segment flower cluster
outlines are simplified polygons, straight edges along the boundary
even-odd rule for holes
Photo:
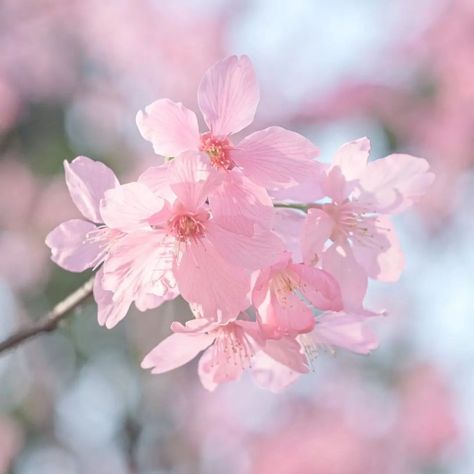
[[[85,219],[68,220],[52,231],[46,239],[54,261],[66,270],[78,272],[98,267],[94,287],[99,323],[110,329],[125,317],[132,302],[142,312],[181,295],[189,304],[195,317],[184,325],[174,321],[171,334],[145,357],[141,365],[159,374],[181,366],[203,351],[199,364],[199,375],[204,386],[210,391],[223,382],[238,379],[244,370],[249,370],[258,384],[276,392],[310,369],[319,349],[340,347],[365,355],[377,346],[376,338],[367,326],[367,320],[378,314],[364,307],[368,278],[391,282],[398,279],[403,267],[403,255],[388,216],[403,211],[422,195],[433,180],[427,161],[407,155],[394,155],[368,162],[370,143],[364,138],[342,145],[329,166],[317,161],[318,148],[301,135],[276,126],[252,133],[238,142],[232,137],[252,123],[260,96],[250,59],[233,56],[216,63],[206,73],[198,89],[198,103],[209,131],[200,132],[196,115],[181,104],[167,99],[157,100],[136,115],[140,133],[166,161],[147,170],[136,181],[121,185],[112,171],[103,164],[82,156],[65,165],[66,181],[72,199]]]

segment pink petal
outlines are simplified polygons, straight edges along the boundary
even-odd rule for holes
[[[273,231],[283,240],[285,248],[290,252],[294,261],[300,261],[302,260],[300,239],[301,240],[302,231],[305,219],[305,215],[303,212],[292,209],[280,208],[275,208]]]
[[[94,282],[93,292],[94,298],[98,306],[98,325],[105,326],[110,329],[117,325],[126,315],[132,302],[130,298],[127,299],[123,298],[117,301],[114,301],[113,296],[113,292],[105,290],[102,285],[103,274],[102,267],[97,273]]]
[[[138,177],[138,182],[145,185],[154,193],[158,196],[166,200],[171,202],[174,200],[175,196],[171,189],[169,180],[170,176],[169,168],[171,163],[165,163],[163,165],[149,168]]]
[[[146,355],[140,366],[145,369],[152,369],[152,374],[160,374],[172,370],[185,364],[194,358],[200,352],[210,345],[214,339],[214,336],[207,334],[196,334],[174,333],[166,338],[150,352]]]
[[[268,272],[262,272],[255,284],[254,290],[252,294],[252,301],[257,311],[257,318],[263,333],[268,338],[274,338],[278,339],[284,336],[294,337],[299,334],[308,332],[312,330],[315,323],[315,319],[311,309],[293,293],[289,293],[282,298],[278,298],[274,291],[268,285]]]
[[[326,178],[326,170],[328,165],[320,163],[315,161],[315,165],[310,168],[304,179],[300,181],[297,185],[286,188],[275,189],[271,191],[272,197],[277,201],[289,200],[304,203],[317,201],[325,196],[323,189],[323,183]]]
[[[101,214],[104,221],[108,227],[128,232],[149,227],[149,218],[163,210],[164,205],[164,201],[157,196],[145,185],[137,182],[133,182],[115,188],[106,192],[105,197],[101,204]]]
[[[270,128],[253,133],[242,140],[231,152],[231,158],[243,171],[246,176],[257,184],[269,189],[285,188],[297,185],[306,181],[309,175],[319,174],[320,163],[312,159],[319,154],[319,150],[308,140],[303,136],[280,127],[268,127]]]
[[[261,350],[274,360],[299,373],[304,373],[308,372],[308,368],[305,355],[302,352],[300,344],[293,338],[289,337],[283,337],[277,340],[267,340]]]
[[[200,317],[195,319],[188,320],[184,325],[177,321],[173,321],[171,324],[171,331],[175,332],[191,334],[207,333],[212,331],[216,329],[221,325],[217,323],[213,320],[209,320],[205,318]]]
[[[370,151],[370,141],[365,137],[361,138],[345,144],[339,148],[334,157],[333,162],[333,166],[339,167],[344,177],[347,182],[360,179],[364,174],[366,169]]]
[[[340,286],[344,308],[348,311],[358,312],[363,311],[363,302],[367,289],[368,280],[365,271],[355,259],[353,255],[352,251],[348,245],[341,245],[333,244],[323,253],[322,262],[322,267],[336,279]]]
[[[231,56],[213,65],[206,73],[202,80],[198,90],[198,102],[205,121],[213,134],[218,137],[225,136],[239,131],[246,127],[253,121],[259,98],[259,92],[254,71],[248,56]]]
[[[325,271],[303,264],[290,264],[287,271],[295,275],[299,285],[299,290],[308,301],[317,308],[323,310],[338,310],[342,309],[342,305],[341,292],[338,284],[334,277]]]
[[[302,373],[292,370],[287,366],[278,362],[262,351],[260,351],[253,357],[251,372],[255,382],[258,386],[273,393],[279,393],[281,392],[300,377]]]
[[[284,250],[283,242],[276,234],[270,231],[262,229],[257,229],[254,234],[250,236],[236,233],[223,228],[210,221],[206,227],[207,237],[224,260],[233,265],[253,270],[264,268],[269,266],[277,262]]]
[[[361,190],[360,201],[373,211],[384,213],[399,213],[414,204],[427,190],[434,180],[434,174],[429,171],[430,167],[428,162],[424,159],[402,154],[393,154],[370,163],[360,183]]]
[[[209,161],[203,153],[187,152],[179,156],[170,164],[169,173],[169,180],[171,188],[180,201],[188,211],[197,211],[205,202],[209,194],[217,184],[219,177],[215,170],[211,168]]]
[[[198,372],[200,380],[204,388],[209,391],[212,392],[220,385],[216,382],[214,380],[217,367],[213,362],[213,352],[212,347],[206,350],[200,358],[198,365]]]
[[[107,190],[115,188],[119,183],[114,173],[107,166],[100,162],[95,161],[83,156],[79,156],[70,163],[64,160],[65,175],[66,183],[73,201],[83,216],[92,221],[98,223],[102,222],[99,207],[100,202]]]
[[[166,301],[174,300],[179,294],[177,288],[169,288],[164,295],[160,295],[149,293],[139,293],[135,298],[135,305],[138,310],[143,312],[148,310],[157,308]]]
[[[324,313],[318,320],[312,335],[314,340],[317,344],[341,347],[356,353],[363,354],[367,354],[378,347],[378,341],[376,336],[368,327],[366,323],[366,318],[354,314],[336,313]]]
[[[404,256],[395,230],[389,219],[382,216],[378,216],[375,225],[371,230],[371,235],[372,241],[371,245],[358,245],[354,244],[352,249],[354,256],[358,263],[362,266],[369,277],[378,280],[388,282],[393,282],[398,281],[404,268]]]
[[[162,297],[162,301],[172,299],[176,294],[176,284],[172,271],[172,267],[174,259],[174,240],[169,238],[163,233],[152,231],[136,232],[123,236],[113,245],[103,266],[102,288],[113,293],[113,301],[118,304],[122,301],[138,301],[139,308],[144,310],[146,298],[151,296]],[[154,303],[158,302],[159,298],[155,298]]]
[[[168,157],[174,157],[187,150],[199,150],[200,136],[196,115],[180,103],[176,103],[168,99],[160,99],[147,106],[144,111],[139,111],[136,118],[137,125],[140,132],[144,139],[152,143],[155,153]]]
[[[243,310],[249,306],[248,293],[250,289],[250,273],[242,268],[232,266],[222,258],[211,243],[206,238],[190,243],[182,251],[174,271],[179,290],[184,299],[190,303],[201,305],[204,317],[221,321],[227,321],[233,319]]]
[[[96,226],[89,222],[79,219],[72,219],[61,224],[49,233],[46,238],[46,244],[51,250],[51,257],[53,261],[66,270],[74,272],[81,272],[96,265],[101,249],[100,243],[94,242],[87,241],[87,234],[95,230]]]
[[[215,351],[213,347],[209,347],[201,357],[198,367],[198,372],[202,383],[205,388],[210,391],[214,391],[219,384],[237,380],[240,378],[244,370],[243,366],[235,361],[233,357],[218,351]]]
[[[258,186],[236,172],[227,173],[219,186],[216,187],[209,196],[209,202],[215,222],[225,229],[248,235],[254,234],[255,223],[262,228],[271,229],[274,211],[273,204],[267,192],[264,188]]]
[[[302,253],[304,262],[312,265],[318,262],[327,242],[329,239],[334,229],[335,224],[332,218],[327,213],[320,209],[313,208],[308,210],[303,229],[301,240]]]

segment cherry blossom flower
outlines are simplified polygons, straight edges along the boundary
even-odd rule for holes
[[[185,326],[177,322],[172,323],[171,328],[174,333],[165,339],[147,355],[142,362],[142,368],[151,369],[153,374],[160,374],[184,365],[201,352],[205,351],[200,359],[198,371],[202,383],[205,388],[212,391],[221,383],[239,379],[246,368],[253,371],[253,362],[259,353],[263,353],[275,363],[274,367],[267,366],[264,368],[261,358],[256,371],[256,376],[261,385],[271,389],[276,387],[274,381],[269,377],[268,372],[283,367],[287,368],[287,377],[290,382],[294,379],[293,372],[300,374],[307,372],[306,362],[297,342],[291,338],[285,338],[279,342],[278,346],[274,345],[274,341],[266,341],[261,333],[259,325],[255,322],[239,319],[232,320],[222,324],[202,318],[198,318],[187,322]],[[283,381],[279,385],[286,385]]]
[[[337,282],[325,271],[306,265],[293,263],[289,254],[284,254],[278,263],[260,272],[253,287],[252,300],[257,312],[258,320],[266,337],[277,338],[284,336],[294,337],[299,334],[311,331],[315,324],[314,309],[325,310],[338,310],[342,308],[342,304],[340,292]]]
[[[328,311],[318,316],[313,330],[309,333],[298,336],[298,339],[302,346],[308,358],[308,363],[312,366],[314,360],[319,354],[321,349],[326,349],[332,352],[336,348],[341,348],[359,354],[368,354],[378,347],[378,339],[368,326],[368,317],[349,313]]]
[[[179,292],[190,304],[199,305],[206,318],[221,320],[226,314],[230,319],[249,306],[250,276],[252,271],[263,268],[274,263],[283,249],[282,241],[268,229],[258,227],[252,235],[228,230],[221,222],[226,222],[225,209],[207,203],[208,192],[212,185],[210,165],[200,154],[191,152],[180,155],[166,170],[168,186],[161,193],[164,197],[158,196],[142,182],[130,183],[107,192],[101,208],[105,223],[126,233],[112,248],[104,265],[103,285],[106,290],[114,292],[116,299],[135,299],[147,285],[161,286],[166,292],[170,273],[175,278]]]
[[[403,255],[395,232],[387,215],[399,213],[406,209],[422,196],[434,179],[426,160],[408,155],[394,154],[372,162],[367,162],[370,148],[369,139],[363,138],[343,145],[337,152],[332,163],[326,171],[326,178],[322,184],[323,191],[332,201],[309,209],[302,237],[302,248],[304,260],[308,264],[320,262],[323,268],[333,275],[342,286],[345,309],[359,311],[367,288],[367,277],[383,281],[392,282],[398,280],[404,265]]]
[[[244,129],[253,121],[259,99],[259,91],[252,65],[247,56],[231,56],[217,63],[206,72],[198,89],[198,103],[209,131],[200,135],[196,115],[180,103],[175,103],[168,99],[159,99],[137,114],[137,125],[143,137],[152,143],[156,153],[167,157],[176,156],[185,151],[193,150],[205,152],[214,168],[221,171],[240,169],[245,176],[256,184],[269,189],[279,189],[291,187],[308,180],[308,176],[319,176],[321,166],[312,159],[318,155],[318,150],[309,140],[298,134],[280,127],[270,127],[247,136],[236,145],[231,142],[230,136]]]

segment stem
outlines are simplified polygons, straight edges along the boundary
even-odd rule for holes
[[[40,319],[30,325],[20,329],[16,332],[0,343],[0,353],[7,351],[16,347],[28,340],[44,332],[50,332],[56,329],[58,325],[71,311],[79,306],[92,295],[94,278],[93,277],[59,303],[50,311]]]
[[[285,203],[275,203],[272,205],[276,208],[285,208],[299,210],[303,212],[307,213],[309,209],[314,208],[322,209],[322,205],[321,204],[313,203],[307,204]]]
[[[283,208],[299,210],[306,213],[309,207],[308,205],[300,204],[295,204],[279,203],[275,203],[272,205],[276,208]]]

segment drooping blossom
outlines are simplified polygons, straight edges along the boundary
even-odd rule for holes
[[[297,264],[293,263],[289,254],[284,254],[278,263],[261,271],[256,280],[252,294],[252,301],[257,313],[258,320],[266,337],[273,338],[288,336],[294,337],[299,334],[311,331],[315,324],[314,308],[321,311],[342,309],[342,302],[338,285],[331,275],[324,271],[304,264]]]
[[[426,160],[408,155],[395,154],[368,163],[370,144],[369,139],[363,138],[343,145],[336,153],[332,163],[328,168],[322,183],[323,193],[332,201],[309,208],[302,238],[302,249],[304,261],[309,264],[320,263],[322,267],[334,276],[342,287],[345,308],[349,310],[360,310],[367,287],[367,277],[388,282],[397,281],[404,267],[403,255],[395,232],[387,215],[399,213],[411,206],[420,197],[424,194],[434,177]]]
[[[254,183],[267,189],[283,189],[307,182],[309,177],[315,178],[320,175],[321,166],[312,159],[318,155],[318,150],[309,140],[298,134],[276,126],[252,133],[235,145],[229,137],[250,125],[253,121],[259,100],[259,91],[252,65],[247,56],[231,56],[213,65],[205,74],[198,89],[198,103],[204,120],[210,131],[200,134],[196,115],[181,103],[175,103],[168,99],[159,99],[137,114],[137,125],[143,137],[152,143],[156,153],[167,157],[176,156],[183,152],[191,150],[205,152],[215,170],[222,171],[241,170],[244,176]],[[230,173],[225,173],[220,176],[225,180]],[[313,181],[313,191],[317,188]]]
[[[310,333],[300,335],[298,339],[302,346],[308,358],[308,362],[311,366],[315,359],[323,348],[332,351],[336,348],[341,348],[359,354],[368,354],[378,347],[378,339],[368,325],[368,317],[361,315],[353,314],[342,312],[327,311],[318,316],[315,323],[314,328]]]
[[[275,362],[274,367],[264,367],[270,371],[277,371],[282,367],[287,369],[286,376],[292,381],[294,372],[299,374],[307,372],[306,360],[294,338],[284,338],[276,345],[271,341],[266,341],[257,323],[242,319],[234,319],[222,324],[202,318],[198,318],[187,322],[185,326],[177,322],[172,323],[171,328],[174,333],[165,339],[147,355],[142,362],[142,368],[151,369],[153,374],[160,374],[184,365],[203,351],[199,364],[198,372],[203,386],[210,391],[214,390],[219,384],[234,380],[238,380],[246,369],[254,370],[254,362],[260,353]],[[266,373],[266,381],[263,373],[262,358],[255,369],[257,378],[261,385],[271,389],[273,380]]]

